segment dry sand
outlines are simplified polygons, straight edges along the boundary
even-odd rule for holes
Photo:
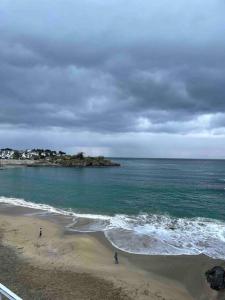
[[[1,235],[0,258],[0,282],[7,285],[25,299],[105,299],[176,300],[208,300],[225,299],[225,294],[212,291],[205,282],[204,273],[209,267],[219,264],[224,265],[223,261],[216,261],[203,256],[147,256],[130,254],[118,251],[120,264],[114,265],[113,256],[115,250],[102,234],[70,234],[65,232],[64,228],[57,218],[53,221],[39,218],[31,215],[27,216],[15,214],[12,209],[10,215],[7,211],[0,213],[0,229]],[[39,238],[39,227],[43,227],[43,236]]]

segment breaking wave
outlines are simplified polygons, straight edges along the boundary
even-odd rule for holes
[[[73,222],[66,227],[69,231],[92,232],[102,231],[110,242],[116,247],[124,251],[132,253],[150,255],[193,255],[204,254],[213,258],[225,259],[225,223],[221,221],[205,218],[175,218],[168,215],[144,214],[135,215],[131,216],[118,214],[114,216],[99,215],[91,214],[81,214],[71,210],[65,210],[57,208],[44,204],[38,204],[21,199],[0,197],[0,202],[8,205],[21,206],[43,211],[50,214],[58,214],[72,217]]]

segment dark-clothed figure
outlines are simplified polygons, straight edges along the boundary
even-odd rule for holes
[[[39,237],[40,239],[42,236],[42,228],[40,228]]]
[[[118,259],[118,253],[116,251],[114,255],[115,263],[116,264],[120,263],[119,262]]]

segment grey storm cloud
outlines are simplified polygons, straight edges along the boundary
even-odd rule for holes
[[[0,0],[0,125],[21,128],[47,129],[56,127],[66,130],[80,130],[102,134],[113,133],[117,134],[137,132],[183,134],[206,132],[219,135],[225,127],[224,117],[225,113],[225,41],[224,36],[225,2],[221,0],[178,0],[137,1],[131,0],[81,0],[54,1],[46,0],[34,1],[28,0]]]

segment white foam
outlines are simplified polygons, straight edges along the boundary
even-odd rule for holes
[[[18,206],[40,210],[45,211],[50,213],[59,214],[67,216],[71,216],[85,218],[96,219],[109,220],[110,218],[111,217],[103,215],[85,214],[80,214],[75,212],[70,209],[67,210],[56,208],[52,206],[45,204],[36,203],[32,202],[26,201],[23,199],[0,196],[0,203],[9,204],[9,205]]]
[[[161,215],[141,215],[134,217],[123,216],[119,215],[114,218],[111,228],[106,231],[105,234],[110,241],[119,248],[134,253],[157,255],[159,254],[166,255],[180,255],[178,254],[194,255],[202,253],[211,257],[225,259],[225,223],[215,220],[203,218],[188,219],[186,218],[173,218],[169,216]]]
[[[44,211],[50,213],[74,217],[74,222],[68,226],[70,230],[74,231],[87,232],[103,231],[107,239],[116,247],[120,249],[131,253],[153,255],[179,255],[183,254],[190,255],[204,254],[214,258],[225,259],[225,223],[217,220],[202,218],[195,218],[191,219],[185,218],[174,218],[170,216],[162,215],[157,215],[141,214],[134,216],[123,215],[119,214],[112,217],[103,215],[87,214],[83,214],[77,213],[71,210],[65,210],[57,208],[44,204],[39,204],[15,198],[0,197],[0,203],[31,208]],[[84,222],[78,222],[79,218],[88,220]]]

